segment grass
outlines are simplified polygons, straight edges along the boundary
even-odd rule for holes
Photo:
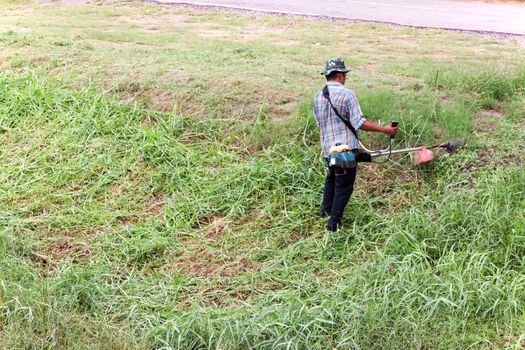
[[[384,25],[313,22],[305,19],[197,11],[146,4],[115,4],[71,6],[28,2],[1,3],[0,36],[0,286],[0,348],[47,349],[465,349],[519,349],[525,346],[525,224],[523,127],[525,54],[516,43],[442,31],[393,28]],[[334,235],[324,232],[325,221],[316,218],[324,172],[310,98],[323,83],[317,72],[325,59],[335,54],[347,57],[353,68],[349,84],[358,93],[364,111],[373,120],[399,118],[401,130],[396,143],[411,146],[460,136],[468,145],[458,155],[441,157],[427,167],[413,168],[406,157],[398,157],[387,166],[361,166],[356,192],[347,209],[343,229]],[[382,145],[384,140],[376,135],[365,138],[367,144]]]

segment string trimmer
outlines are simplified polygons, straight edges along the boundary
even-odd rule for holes
[[[385,162],[389,160],[391,155],[415,152],[414,159],[414,164],[420,164],[428,162],[434,159],[435,156],[431,149],[443,149],[447,153],[455,153],[463,146],[463,142],[460,140],[453,140],[430,146],[424,146],[409,148],[393,150],[393,143],[394,137],[391,135],[388,148],[380,150],[369,150],[359,141],[360,146],[364,151],[370,155],[370,158],[374,158],[386,156],[388,157]],[[391,124],[394,127],[398,125],[398,121],[392,121]]]
[[[413,158],[415,166],[416,165],[428,162],[435,158],[434,154],[430,149],[442,149],[448,153],[453,153],[458,151],[462,147],[463,142],[459,140],[454,140],[431,146],[423,146],[403,149],[393,150],[393,136],[391,136],[388,148],[380,150],[369,150],[359,141],[359,149],[352,149],[347,145],[342,145],[338,144],[330,148],[329,152],[330,156],[329,162],[329,166],[334,167],[348,168],[355,166],[356,162],[365,162],[386,163],[393,154],[399,154],[415,152],[415,156]],[[388,156],[383,162],[374,161],[373,159],[379,157],[383,157]],[[394,127],[398,125],[397,121],[392,121],[391,124]]]

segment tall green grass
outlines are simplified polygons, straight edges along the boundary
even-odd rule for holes
[[[521,164],[478,164],[476,148],[468,148],[454,157],[442,157],[431,167],[408,171],[404,159],[376,171],[381,184],[372,189],[361,179],[340,232],[328,235],[323,231],[324,222],[316,217],[324,170],[317,144],[318,133],[308,101],[301,104],[296,117],[285,125],[269,121],[262,106],[253,129],[247,123],[192,119],[173,113],[162,113],[122,104],[91,88],[76,92],[37,73],[0,75],[0,143],[0,348],[101,349],[143,348],[180,349],[385,349],[518,348],[523,344],[525,303],[524,180]],[[371,90],[361,100],[366,113],[398,116],[403,129],[398,142],[411,145],[443,136],[470,136],[475,107],[460,103],[444,107],[436,101],[433,91],[400,94],[387,90]],[[514,129],[509,142],[523,142],[524,133]],[[409,181],[400,182],[391,176],[410,176]],[[436,125],[444,128],[436,135]]]
[[[463,91],[479,96],[481,99],[481,105],[485,108],[494,108],[499,101],[504,101],[509,100],[525,92],[525,70],[519,67],[507,72],[502,72],[495,70],[471,71],[472,72],[463,71],[459,72],[455,71],[448,71],[443,74],[439,82],[439,86],[457,89]]]

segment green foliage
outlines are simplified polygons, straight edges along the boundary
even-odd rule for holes
[[[505,106],[505,113],[508,118],[514,122],[519,122],[525,120],[525,93],[517,96],[512,100],[508,102]]]
[[[14,70],[0,75],[0,349],[407,349],[520,348],[525,331],[524,188],[524,80],[522,51],[510,42],[492,42],[473,36],[433,30],[396,29],[372,24],[337,24],[284,17],[255,17],[167,8],[142,3],[94,4],[70,7],[48,3],[28,6],[0,3],[7,15],[0,19],[7,31],[0,33],[1,67]],[[424,166],[412,167],[408,158],[396,156],[386,165],[360,166],[358,183],[339,232],[326,234],[325,221],[316,217],[325,169],[319,150],[319,131],[312,113],[312,95],[322,84],[317,68],[338,49],[353,67],[347,85],[355,90],[369,121],[400,120],[400,131],[395,141],[399,147],[434,143],[456,137],[468,141],[460,154],[443,156]],[[366,145],[384,147],[385,135],[361,133]]]
[[[525,70],[522,69],[509,72],[501,72],[492,70],[477,72],[447,72],[440,78],[439,82],[440,86],[453,87],[479,95],[482,99],[485,107],[493,106],[496,101],[501,101],[510,99],[519,93],[525,91]]]
[[[232,126],[221,122],[205,122],[129,107],[92,90],[72,91],[35,73],[20,76],[4,75],[0,78],[0,97],[2,180],[0,265],[1,269],[1,328],[10,335],[4,343],[38,347],[39,339],[50,339],[53,348],[67,347],[79,336],[82,344],[103,348],[126,346],[164,348],[395,348],[460,348],[498,337],[494,325],[513,334],[523,328],[525,278],[520,273],[524,267],[525,243],[519,233],[525,229],[524,203],[520,198],[525,181],[519,166],[482,173],[475,186],[466,187],[461,171],[477,160],[467,151],[457,157],[441,159],[428,187],[409,205],[387,215],[381,214],[395,197],[378,198],[359,191],[348,212],[343,231],[324,237],[314,213],[320,194],[323,167],[316,154],[318,131],[313,119],[311,101],[301,103],[297,117],[288,124],[296,131],[282,130],[294,139],[266,135],[273,126],[263,104],[251,130],[240,124],[250,143],[270,139],[264,149],[248,154],[231,147],[224,132]],[[428,107],[433,95],[424,91],[414,95],[400,95],[384,89],[364,94],[363,107],[367,113],[398,114],[404,133],[401,140],[409,145],[418,131],[431,141],[430,125],[441,124],[450,136],[467,136],[471,131],[470,117],[474,109],[463,104]],[[251,295],[241,308],[217,308],[210,304],[206,290],[226,286],[213,287],[213,269],[229,269],[227,260],[244,253],[259,267],[251,272],[225,274],[230,289]],[[91,257],[84,264],[74,260],[53,263],[46,250],[55,246],[42,236],[63,231],[104,232],[99,238],[92,238]],[[206,241],[199,228],[209,224],[212,217],[220,217],[235,226],[221,242],[222,249]],[[164,193],[165,203],[159,215],[144,213],[151,192]],[[124,326],[111,342],[102,343],[114,322]],[[95,339],[84,338],[84,322],[96,335]],[[67,323],[72,325],[70,333],[63,333]],[[14,329],[22,330],[23,337],[15,336]],[[189,255],[197,247],[199,254]]]
[[[449,138],[466,140],[473,130],[473,124],[471,118],[475,110],[474,106],[465,105],[464,103],[457,102],[452,104],[446,105],[439,109],[437,116],[440,125],[442,125],[445,130],[446,134]]]

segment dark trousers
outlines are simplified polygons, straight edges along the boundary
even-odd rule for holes
[[[351,169],[329,168],[325,182],[323,200],[321,209],[321,213],[330,214],[330,220],[328,224],[328,228],[336,228],[340,225],[344,210],[352,194],[356,177],[357,166]]]

